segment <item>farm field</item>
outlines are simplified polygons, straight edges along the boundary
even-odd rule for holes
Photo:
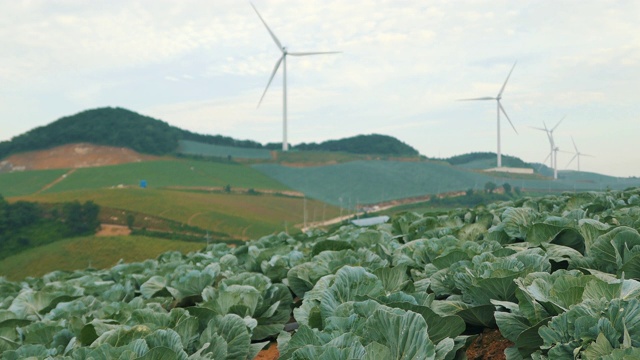
[[[556,192],[568,190],[588,190],[621,189],[640,185],[640,178],[618,178],[586,173],[566,172],[566,178],[555,181],[524,178],[520,176],[516,178],[509,176],[501,177],[494,173],[484,173],[469,171],[456,167],[434,162],[361,161],[354,161],[341,164],[311,167],[288,167],[276,164],[256,164],[252,167],[296,190],[316,199],[338,206],[348,204],[368,204],[423,195],[464,191],[470,188],[476,190],[483,189],[485,183],[490,181],[499,185],[505,182],[523,189]]]
[[[518,359],[636,359],[640,357],[640,188],[621,191],[570,193],[487,204],[471,209],[456,209],[439,216],[409,212],[397,214],[387,223],[367,228],[344,226],[328,232],[314,231],[292,237],[285,234],[266,236],[234,248],[219,243],[186,255],[170,252],[140,263],[123,263],[107,269],[49,273],[42,278],[28,278],[19,283],[0,279],[0,285],[6,297],[0,301],[1,324],[0,352],[3,358],[62,356],[69,358],[109,357],[191,359],[211,358],[252,360],[260,350],[276,340],[279,359],[440,360],[467,358]]]
[[[58,179],[69,170],[57,169],[55,170],[27,171],[23,172],[0,173],[0,193],[3,197],[20,196],[32,194],[42,189],[42,188]]]
[[[152,215],[227,234],[234,238],[243,240],[254,239],[264,235],[287,230],[293,233],[300,231],[293,226],[304,222],[304,202],[302,198],[268,194],[251,195],[244,193],[216,193],[201,191],[184,191],[164,189],[110,189],[71,191],[16,198],[32,201],[47,202],[61,202],[77,200],[82,202],[92,200],[100,205]],[[341,213],[338,208],[313,200],[307,200],[308,221],[320,221],[323,217],[328,218],[336,217]]]
[[[162,239],[140,236],[127,236],[99,237],[91,236],[67,239],[43,246],[30,249],[19,254],[7,258],[0,261],[0,275],[12,280],[20,280],[28,276],[37,277],[56,270],[69,271],[85,269],[90,266],[97,269],[109,268],[115,265],[121,260],[125,262],[134,262],[154,258],[165,252],[174,250],[186,253],[203,249],[207,244]]]
[[[226,158],[230,155],[232,158],[249,159],[271,159],[271,151],[264,149],[255,149],[238,147],[215,145],[186,140],[180,140],[179,145],[178,152],[187,155],[195,155],[209,157],[217,157]]]
[[[178,160],[169,160],[149,161],[109,166],[78,169],[60,182],[45,191],[49,193],[87,189],[98,189],[116,187],[120,185],[130,187],[138,187],[141,180],[146,180],[149,188],[156,188],[172,186],[195,187],[222,187],[228,185],[234,187],[279,190],[287,190],[286,186],[249,167],[241,165],[202,161],[176,159]],[[28,177],[30,172],[26,172],[23,176]]]

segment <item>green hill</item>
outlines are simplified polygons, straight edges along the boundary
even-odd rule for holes
[[[340,207],[351,208],[359,204],[370,204],[413,197],[451,192],[463,192],[469,189],[480,190],[488,181],[499,185],[506,182],[513,186],[530,191],[540,192],[581,191],[586,190],[623,189],[634,186],[640,186],[640,178],[618,178],[595,174],[566,171],[562,172],[559,180],[552,181],[535,176],[518,176],[496,173],[486,173],[468,170],[461,167],[433,161],[408,162],[390,161],[354,161],[335,165],[308,167],[288,167],[277,164],[254,164],[254,168],[293,189],[304,193],[308,196]]]
[[[453,165],[469,169],[484,169],[496,167],[496,153],[490,152],[474,152],[470,153],[453,156],[449,158],[439,159],[434,160],[441,160]],[[507,155],[502,155],[502,162],[504,167],[533,168],[535,167],[533,165],[525,162],[519,158]]]
[[[180,140],[188,140],[211,144],[255,148],[262,148],[261,144],[251,141],[244,141],[218,135],[203,135],[194,133],[172,126],[165,122],[122,108],[105,107],[81,112],[77,114],[61,118],[47,125],[33,129],[8,141],[0,143],[0,158],[16,153],[46,149],[67,144],[83,142],[107,146],[126,147],[142,153],[160,155],[172,153],[178,149]]]
[[[305,151],[326,151],[333,152],[338,151],[357,154],[371,154],[382,155],[405,156],[415,156],[420,155],[418,151],[412,147],[391,136],[374,134],[368,135],[358,135],[353,137],[336,140],[330,140],[320,143],[304,143],[294,146],[294,149]]]
[[[182,153],[188,155],[223,157],[230,155],[234,157],[269,158],[268,150],[276,145],[271,144],[266,146],[252,140],[239,140],[219,135],[207,135],[190,132],[170,125],[163,121],[121,108],[105,107],[83,111],[74,115],[63,117],[45,126],[38,127],[4,142],[0,142],[0,159],[12,154],[47,149],[62,145],[82,142],[108,146],[126,147],[141,153],[159,155],[174,153]],[[397,156],[418,156],[418,151],[391,136],[375,135],[361,135],[350,138],[328,141],[318,144],[301,144],[293,148],[298,150],[339,151],[357,154],[373,154]],[[233,148],[254,149],[254,152],[242,151],[234,151]]]

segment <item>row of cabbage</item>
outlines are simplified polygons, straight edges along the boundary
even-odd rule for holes
[[[294,238],[284,234],[268,236],[233,249],[219,243],[187,256],[174,251],[141,263],[119,264],[110,269],[58,272],[14,283],[0,278],[0,351],[3,359],[37,358],[92,359],[252,359],[270,340],[277,339],[281,359],[460,359],[475,335],[485,328],[496,328],[514,344],[505,351],[508,359],[640,359],[640,189],[619,192],[567,194],[497,203],[435,217],[406,212],[375,228],[342,227],[330,233],[316,231]],[[285,331],[292,321],[299,327],[293,332]]]

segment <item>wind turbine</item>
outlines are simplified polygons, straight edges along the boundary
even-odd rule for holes
[[[500,127],[500,112],[502,112],[507,119],[511,125],[514,131],[518,134],[518,133],[503,107],[501,103],[502,95],[512,72],[517,62],[515,62],[504,83],[496,97],[486,97],[466,99],[461,99],[461,101],[489,100],[496,100],[497,104],[497,167],[499,168],[502,166],[501,157]]]
[[[595,156],[587,154],[581,153],[578,149],[572,136],[572,142],[575,150],[575,154],[567,164],[566,167],[568,167],[573,161],[573,160],[577,158],[577,170],[580,171],[580,156],[582,156],[595,157]]]
[[[544,128],[532,127],[531,128],[542,131],[546,132],[549,142],[550,146],[550,150],[549,155],[544,159],[543,164],[548,159],[550,159],[550,166],[554,171],[554,179],[557,179],[557,151],[559,151],[555,144],[553,137],[553,133],[566,116],[565,116],[551,129],[547,128],[546,123],[543,121]]]
[[[251,2],[251,5],[262,22],[265,26],[271,37],[282,54],[276,63],[265,89],[257,106],[259,107],[276,73],[281,63],[283,66],[283,134],[282,151],[288,151],[287,128],[287,85],[286,62],[288,55],[297,56],[303,56],[323,54],[330,54],[341,53],[336,51],[328,52],[289,52],[281,43],[265,22],[254,5]]]

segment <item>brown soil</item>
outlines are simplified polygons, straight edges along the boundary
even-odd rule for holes
[[[261,351],[257,355],[254,360],[277,360],[279,357],[279,353],[277,349],[277,342],[276,344],[275,342],[270,344],[268,348]]]
[[[89,167],[111,165],[157,159],[157,157],[140,154],[130,149],[95,145],[84,143],[77,144],[69,144],[45,150],[22,153],[12,155],[2,161],[3,165],[2,167],[14,170],[34,170]]]
[[[96,234],[96,236],[117,236],[128,235],[132,232],[131,231],[127,226],[107,224],[101,224],[101,228],[100,229]]]
[[[478,337],[474,339],[472,343],[467,350],[466,353],[468,360],[505,360],[506,358],[504,351],[507,348],[513,345],[513,343],[502,337],[498,329],[485,329]]]

